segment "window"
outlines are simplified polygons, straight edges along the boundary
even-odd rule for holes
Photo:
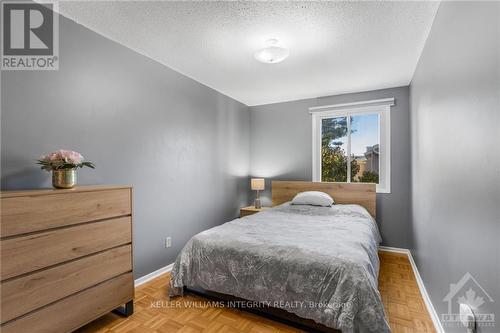
[[[338,182],[348,182],[377,183],[377,193],[390,193],[390,108],[394,103],[394,98],[380,100],[325,106],[311,108],[313,132],[313,181]]]

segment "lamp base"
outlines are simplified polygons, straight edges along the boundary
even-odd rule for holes
[[[254,205],[255,209],[260,209],[262,208],[260,198],[256,198],[254,202]]]

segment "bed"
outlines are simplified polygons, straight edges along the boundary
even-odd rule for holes
[[[375,221],[375,185],[367,184],[316,183],[304,182],[276,182],[272,184],[273,208],[257,214],[234,220],[195,235],[185,246],[175,262],[169,289],[170,296],[181,295],[186,287],[200,288],[225,295],[231,295],[267,306],[284,310],[302,318],[308,319],[325,326],[347,332],[390,332],[377,286],[379,263],[377,251],[380,237]],[[307,190],[318,190],[330,194],[336,202],[331,208],[289,204],[295,194]]]

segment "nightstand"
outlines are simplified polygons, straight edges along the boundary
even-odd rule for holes
[[[255,208],[253,205],[251,206],[244,207],[240,209],[240,217],[242,217],[254,214],[262,211],[269,208],[270,207]]]

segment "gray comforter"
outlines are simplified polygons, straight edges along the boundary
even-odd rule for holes
[[[228,294],[280,308],[344,332],[390,332],[377,286],[379,263],[377,252],[380,237],[376,224],[367,211],[359,205],[335,205],[331,207],[295,206],[287,203],[266,211],[232,221],[197,234],[186,245],[176,260],[172,273],[170,296],[181,295],[183,286],[195,286],[221,293]]]

